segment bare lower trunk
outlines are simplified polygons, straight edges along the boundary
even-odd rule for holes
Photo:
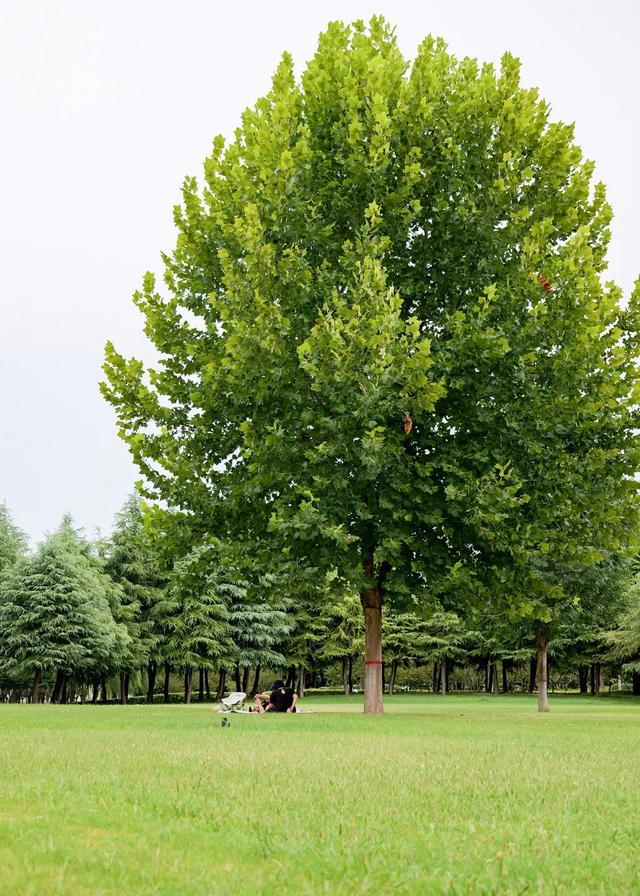
[[[191,700],[192,684],[193,669],[189,666],[185,668],[184,679],[184,699],[186,704],[190,704]]]
[[[58,670],[52,693],[51,700],[52,703],[60,703],[62,699],[66,677],[62,670]]]
[[[503,660],[501,664],[502,678],[502,687],[503,693],[508,693],[508,687],[507,672],[510,665],[510,661]]]
[[[285,685],[288,688],[294,688],[296,681],[296,667],[291,665],[288,669]]]
[[[382,686],[382,596],[379,588],[363,589],[361,599],[364,610],[365,633],[364,704],[364,712],[370,714],[383,713]]]
[[[41,669],[39,667],[35,672],[31,692],[30,703],[38,703],[38,696],[41,678]]]
[[[391,665],[391,669],[389,681],[388,690],[389,695],[392,695],[394,693],[396,680],[399,661],[397,659],[393,659]]]
[[[343,655],[342,660],[342,673],[344,694],[347,695],[350,693],[349,680],[349,676],[348,657]]]
[[[129,672],[125,670],[121,670],[120,675],[120,704],[127,704],[128,700]]]
[[[442,695],[446,696],[447,692],[447,659],[446,657],[442,659],[440,666],[440,690]]]
[[[208,701],[211,699],[210,687],[209,680],[208,671],[206,668],[204,671],[204,681],[206,697]]]
[[[548,668],[547,664],[549,637],[549,628],[543,625],[539,625],[536,630],[535,641],[536,647],[538,674],[538,712],[546,712],[549,710],[548,701]]]
[[[440,672],[440,667],[438,663],[434,661],[433,666],[432,691],[435,695],[439,691]]]
[[[97,704],[99,698],[100,684],[100,678],[94,678],[92,685],[92,699],[91,701],[93,705]]]
[[[148,682],[147,695],[146,700],[147,704],[152,704],[154,700],[154,694],[157,669],[157,663],[154,661],[150,661],[147,668]]]
[[[497,663],[493,662],[491,665],[491,694],[499,694],[498,677],[498,672]]]
[[[585,664],[580,664],[578,668],[579,690],[580,694],[588,694],[588,666]]]
[[[219,671],[219,677],[217,690],[216,695],[216,700],[221,700],[224,695],[225,691],[227,670],[225,668],[221,667]]]
[[[250,671],[250,667],[246,666],[243,669],[242,677],[242,681],[240,690],[244,693],[248,693],[248,686]]]
[[[640,696],[640,672],[632,672],[632,692],[633,696]]]
[[[163,703],[169,703],[170,695],[170,681],[171,667],[169,663],[165,663],[164,668],[163,696]]]
[[[537,658],[533,657],[530,661],[529,676],[529,684],[528,689],[529,693],[534,693],[537,677]]]
[[[353,657],[350,655],[348,658],[348,684],[349,688],[348,693],[351,694],[353,693]]]
[[[107,693],[106,676],[102,675],[100,679],[100,699],[103,704],[106,704],[107,700]]]
[[[301,700],[304,696],[305,690],[305,669],[304,665],[300,665],[299,670],[296,687],[296,693]]]
[[[204,668],[199,666],[199,677],[198,698],[199,702],[203,702],[204,698]]]
[[[241,684],[241,678],[240,667],[238,663],[236,663],[234,674],[236,690],[238,692],[242,691]]]
[[[258,664],[255,669],[254,679],[251,691],[251,696],[255,696],[259,691],[260,680],[261,668],[260,664]]]

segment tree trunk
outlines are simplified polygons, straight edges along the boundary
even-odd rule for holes
[[[547,626],[541,624],[536,627],[535,640],[537,657],[538,677],[538,712],[548,712],[548,668],[547,663],[549,639],[549,630]]]
[[[198,698],[199,702],[203,702],[204,698],[204,668],[199,666],[199,677]]]
[[[579,690],[580,694],[588,694],[588,666],[585,664],[580,664],[578,668]]]
[[[146,700],[147,704],[153,704],[154,700],[155,683],[157,672],[157,662],[153,661],[149,661],[147,669],[148,681],[147,695]]]
[[[261,668],[260,664],[258,664],[255,669],[253,685],[252,684],[251,695],[252,697],[256,695],[259,691],[260,680]]]
[[[217,689],[216,694],[216,700],[221,700],[224,695],[226,683],[226,678],[227,672],[226,668],[220,667],[219,672],[219,677]]]
[[[192,667],[188,666],[185,668],[184,679],[184,699],[186,704],[190,704],[191,700],[192,684],[192,680],[193,672]]]
[[[291,665],[293,666],[288,667],[287,676],[285,684],[286,688],[294,688],[296,681],[296,669],[295,665]]]
[[[590,689],[591,695],[596,695],[596,683],[595,668],[595,664],[590,664]]]
[[[491,694],[499,694],[498,674],[498,670],[497,663],[493,662],[491,665]]]
[[[535,689],[537,677],[537,668],[538,662],[537,657],[533,657],[530,661],[529,676],[529,684],[528,689],[529,693],[533,693]]]
[[[391,696],[394,692],[399,662],[398,659],[393,658],[391,665],[391,670],[389,679],[388,692]]]
[[[101,694],[100,699],[103,704],[106,704],[107,700],[107,693],[106,676],[102,675],[100,678],[100,692]]]
[[[93,705],[97,704],[99,698],[100,682],[99,677],[93,679],[92,686],[92,699],[91,701]]]
[[[210,688],[209,678],[207,668],[204,671],[204,681],[206,697],[207,701],[210,701],[211,697]]]
[[[245,693],[249,692],[248,691],[248,687],[250,672],[250,667],[246,665],[243,669],[242,680],[242,684],[240,690]]]
[[[632,674],[632,692],[633,696],[640,696],[640,672],[635,672],[635,670]]]
[[[350,655],[348,658],[348,685],[349,689],[348,693],[351,694],[353,693],[353,657]]]
[[[242,690],[241,685],[240,668],[239,663],[236,663],[234,673],[236,691],[239,692]]]
[[[349,674],[348,657],[343,655],[342,660],[342,673],[344,693],[346,695],[350,694],[349,681]]]
[[[168,705],[170,698],[170,683],[171,665],[165,662],[164,667],[163,696],[163,702]]]
[[[129,672],[125,670],[120,670],[120,704],[123,705],[127,704],[128,698]]]
[[[435,695],[439,690],[440,672],[440,664],[434,661],[433,665],[432,686],[432,691]]]
[[[31,691],[30,702],[33,703],[38,703],[38,696],[41,678],[41,669],[37,668],[35,672]]]
[[[383,712],[382,686],[382,595],[380,587],[362,588],[361,599],[364,611],[365,633],[364,677],[364,712],[368,714],[378,714]]]
[[[299,670],[296,687],[296,692],[301,700],[305,693],[305,669],[304,665],[300,665]]]
[[[603,675],[600,661],[594,664],[594,692],[596,696],[600,696],[603,685]]]
[[[484,675],[484,689],[485,693],[489,693],[491,688],[491,667],[489,661],[483,661]]]
[[[503,659],[501,664],[502,678],[502,687],[503,693],[508,693],[508,686],[507,673],[510,665],[509,661]]]
[[[65,677],[63,671],[58,669],[51,697],[51,702],[55,704],[59,703],[61,701]]]
[[[444,657],[440,665],[440,688],[442,696],[446,696],[447,692],[447,671],[448,661],[446,657]]]

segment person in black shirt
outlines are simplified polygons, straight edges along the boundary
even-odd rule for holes
[[[296,712],[297,695],[290,687],[285,687],[284,682],[280,680],[275,680],[273,686],[273,691],[269,694],[260,694],[256,695],[253,711],[262,712],[282,712],[291,713]]]

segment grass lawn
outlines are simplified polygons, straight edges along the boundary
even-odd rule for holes
[[[0,894],[60,894],[162,894],[303,896],[307,894],[386,896],[390,894],[640,894],[640,699],[552,697],[551,714],[537,715],[534,698],[526,696],[399,696],[387,699],[384,717],[366,717],[360,713],[361,697],[311,697],[302,704],[316,713],[296,716],[232,716],[228,730],[207,706],[0,706]]]

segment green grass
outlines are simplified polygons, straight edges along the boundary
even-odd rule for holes
[[[400,696],[387,700],[387,714],[373,718],[360,714],[360,698],[316,697],[304,702],[315,714],[292,716],[233,716],[228,729],[204,706],[0,706],[0,894],[5,895],[91,894],[273,896],[424,894],[635,894],[640,892],[640,700],[556,697],[549,715],[538,715],[529,696]]]

